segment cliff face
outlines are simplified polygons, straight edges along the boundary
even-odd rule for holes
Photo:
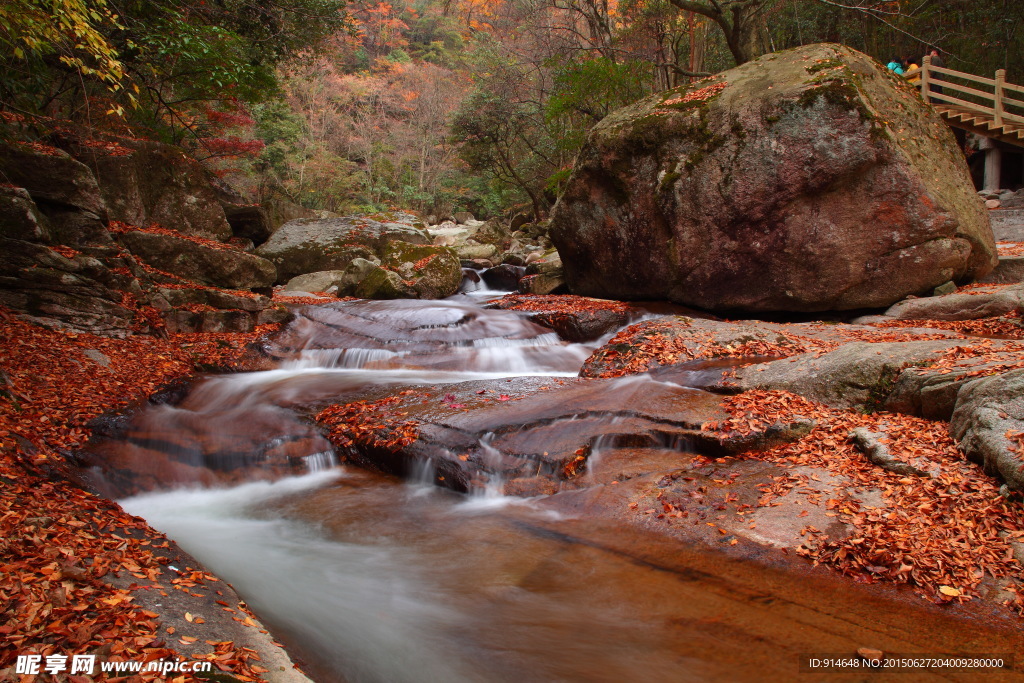
[[[0,305],[44,324],[111,336],[184,331],[245,332],[262,323],[282,320],[286,312],[273,306],[268,294],[277,274],[273,263],[245,251],[247,240],[234,237],[228,215],[247,214],[243,229],[252,232],[253,214],[211,174],[177,148],[160,143],[107,137],[97,140],[64,134],[54,137],[55,146],[38,143],[14,142],[0,144],[0,173],[7,183],[0,187]]]

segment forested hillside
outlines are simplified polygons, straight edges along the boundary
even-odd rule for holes
[[[894,56],[919,58],[926,48],[937,47],[949,67],[986,75],[1005,67],[1011,80],[1024,72],[1024,5],[1014,0],[847,0],[431,0],[359,1],[323,0],[251,0],[63,1],[13,0],[0,9],[0,113],[41,139],[66,120],[97,130],[164,140],[184,146],[255,201],[278,195],[308,207],[343,212],[396,206],[430,215],[468,209],[484,217],[517,207],[543,215],[551,206],[587,131],[612,110],[642,97],[766,53],[820,41],[843,42],[885,62]]]

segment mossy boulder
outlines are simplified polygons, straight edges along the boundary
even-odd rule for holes
[[[397,272],[418,298],[437,299],[454,295],[458,290],[462,280],[462,272],[459,258],[448,248],[429,245],[416,245],[396,240],[388,243],[383,252],[383,265]]]
[[[365,299],[391,299],[416,298],[415,294],[398,273],[379,267],[374,267],[355,287],[354,292],[355,296]]]
[[[772,54],[705,80],[648,97],[605,118],[590,134],[552,216],[551,238],[565,262],[565,277],[571,292],[590,296],[631,300],[664,299],[707,309],[806,312],[888,306],[910,294],[923,294],[948,281],[965,281],[986,274],[997,262],[987,214],[974,192],[963,157],[949,129],[912,88],[868,56],[840,45],[820,44]]]
[[[343,270],[356,258],[371,260],[380,257],[387,244],[395,240],[424,245],[431,241],[427,233],[408,222],[401,222],[380,216],[356,216],[321,219],[296,219],[284,224],[255,252],[274,263],[278,270],[278,282],[283,284],[297,275],[328,270]]]

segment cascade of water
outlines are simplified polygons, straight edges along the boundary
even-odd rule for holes
[[[338,461],[334,450],[326,450],[308,455],[303,458],[305,464],[308,472],[313,473],[323,472],[334,468],[338,466]]]
[[[594,439],[590,446],[590,452],[587,458],[586,467],[586,478],[593,480],[604,456],[606,452],[612,448],[618,435],[613,432],[602,434]],[[607,423],[610,427],[622,422],[622,416],[612,416]]]
[[[285,369],[331,368],[363,368],[370,363],[389,359],[399,356],[396,352],[384,349],[356,348],[348,348],[344,349],[303,349],[297,357],[282,363],[281,367]]]
[[[504,477],[499,473],[504,457],[500,450],[491,445],[496,435],[492,432],[488,432],[479,438],[479,451],[483,465],[489,469],[487,480],[482,488],[474,488],[470,493],[473,497],[493,500],[504,497]]]

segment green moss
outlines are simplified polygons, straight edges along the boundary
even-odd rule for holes
[[[905,362],[897,366],[884,366],[876,383],[868,389],[868,397],[864,405],[864,413],[873,413],[884,409],[885,402],[891,394],[899,377],[905,369],[912,367],[921,367],[923,362]],[[929,364],[926,360],[923,365]]]
[[[812,65],[805,67],[809,74],[816,74],[822,71],[835,68],[842,68],[846,66],[843,60],[836,58],[820,60]]]
[[[674,184],[682,177],[682,174],[674,170],[665,172],[659,184],[659,192],[671,189]]]

